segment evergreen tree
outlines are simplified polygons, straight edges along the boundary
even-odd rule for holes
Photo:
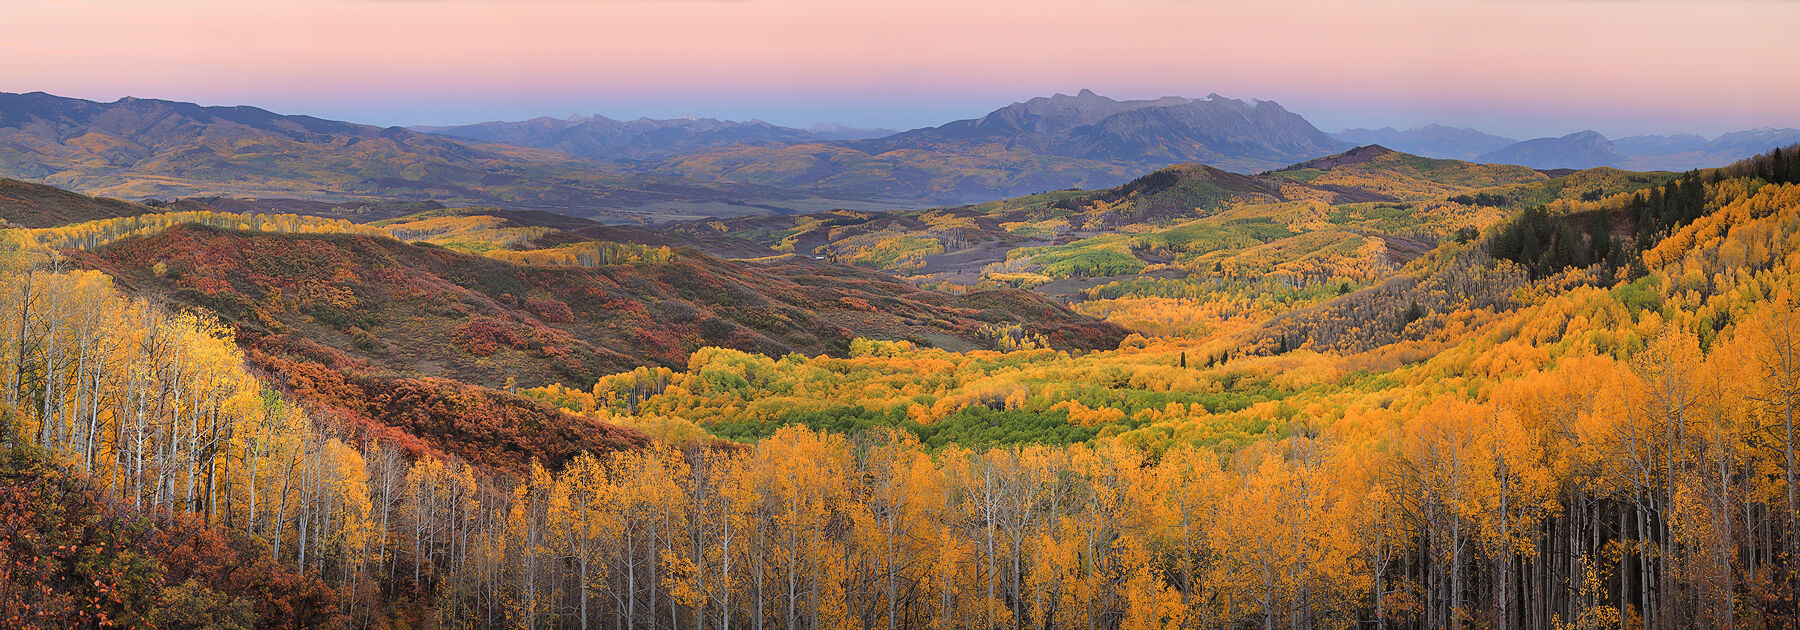
[[[1520,243],[1516,261],[1533,269],[1533,275],[1536,275],[1534,265],[1539,259],[1540,249],[1536,231],[1527,226],[1523,226],[1519,234]]]
[[[1422,308],[1416,301],[1412,301],[1403,316],[1402,323],[1402,330],[1404,326],[1420,319],[1424,316],[1424,312]]]
[[[1602,211],[1597,213],[1589,222],[1588,259],[1590,263],[1599,262],[1609,264],[1612,246],[1610,213]]]
[[[1580,253],[1577,243],[1577,237],[1574,229],[1565,223],[1557,223],[1553,232],[1554,236],[1550,247],[1546,252],[1546,258],[1545,263],[1539,271],[1539,275],[1549,275],[1577,265],[1580,259]]]
[[[1642,193],[1635,194],[1628,207],[1629,215],[1636,221],[1637,243],[1637,249],[1646,249],[1654,244],[1654,236],[1657,231],[1656,218],[1652,211],[1649,201]]]

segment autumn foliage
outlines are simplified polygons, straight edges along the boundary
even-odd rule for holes
[[[70,474],[30,447],[10,450],[0,468],[0,581],[0,623],[9,627],[57,628],[118,626],[123,627],[316,628],[335,627],[340,621],[335,593],[316,577],[302,575],[274,561],[266,550],[238,532],[219,530],[192,516],[163,513],[142,514],[101,497],[88,478]]]
[[[8,549],[0,614],[51,614],[52,625],[97,623],[99,614],[141,625],[319,622],[358,627],[1317,628],[1773,628],[1796,624],[1800,506],[1794,415],[1800,400],[1800,184],[1708,173],[1654,181],[1609,171],[1559,183],[1618,187],[1613,193],[1502,210],[1543,191],[1535,174],[1381,157],[1269,177],[1323,178],[1406,201],[1291,202],[1302,222],[1404,222],[1398,206],[1450,214],[1467,194],[1480,229],[1448,221],[1420,234],[1300,240],[1251,215],[1224,234],[1201,222],[1032,254],[1169,256],[1168,266],[1211,275],[1094,282],[1086,310],[1161,330],[1127,336],[1018,289],[926,292],[877,274],[807,259],[720,261],[679,251],[668,261],[520,264],[378,237],[179,227],[60,255],[7,231],[0,308],[0,407],[13,463],[0,490],[0,548]],[[541,364],[586,361],[627,335],[669,351],[625,368],[552,371]],[[842,327],[828,353],[791,351],[827,324]],[[985,230],[968,211],[929,216],[935,229]],[[467,357],[435,378],[416,356]],[[1245,238],[1230,255],[1191,244]],[[1774,176],[1786,158],[1738,167]],[[1470,184],[1515,176],[1523,182],[1478,189]],[[1136,192],[1181,184],[1147,178]]]

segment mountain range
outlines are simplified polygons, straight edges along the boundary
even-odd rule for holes
[[[1353,128],[1330,134],[1333,139],[1355,145],[1379,145],[1406,153],[1432,158],[1474,160],[1479,156],[1517,142],[1513,139],[1486,133],[1472,128],[1460,128],[1437,124],[1431,124],[1403,130],[1387,127],[1379,129]]]
[[[253,107],[209,107],[173,101],[127,98],[108,104],[36,92],[27,94],[0,93],[0,175],[55,185],[89,194],[123,198],[218,196],[346,201],[425,200],[538,209],[623,220],[646,215],[662,218],[655,210],[670,207],[705,207],[708,214],[748,214],[781,210],[761,202],[800,199],[795,193],[730,182],[695,182],[665,175],[629,172],[609,164],[554,151],[456,139],[394,127],[384,128],[273,112]]]
[[[1727,133],[1710,140],[1697,134],[1643,135],[1609,139],[1590,129],[1558,137],[1546,137],[1520,141],[1475,130],[1434,124],[1408,129],[1347,129],[1331,134],[1334,139],[1357,145],[1379,144],[1400,151],[1426,157],[1469,160],[1477,162],[1514,164],[1546,169],[1582,169],[1606,166],[1638,170],[1683,170],[1718,167],[1771,149],[1800,141],[1800,128],[1763,128]]]
[[[1545,169],[1578,169],[1599,166],[1619,166],[1630,159],[1603,136],[1593,131],[1583,131],[1556,138],[1539,138],[1511,144],[1478,156],[1475,160],[1479,162],[1516,164]]]
[[[1726,133],[1709,141],[1699,135],[1685,134],[1669,136],[1648,135],[1627,137],[1611,141],[1614,146],[1631,157],[1627,167],[1643,170],[1651,169],[1676,170],[1722,166],[1744,158],[1765,152],[1774,147],[1790,145],[1800,141],[1800,128],[1764,128]]]
[[[0,175],[111,197],[252,199],[264,210],[321,203],[347,211],[393,202],[491,206],[556,212],[617,223],[814,212],[835,209],[875,210],[977,202],[1054,190],[1107,188],[1171,164],[1196,163],[1243,174],[1272,170],[1360,145],[1378,144],[1415,155],[1554,169],[1608,166],[1641,170],[1678,170],[1719,165],[1800,139],[1800,129],[1762,129],[1725,134],[1710,141],[1697,135],[1637,136],[1612,141],[1592,131],[1520,142],[1468,128],[1431,125],[1409,129],[1349,129],[1328,135],[1274,101],[1222,97],[1116,100],[1085,90],[1017,102],[976,118],[897,133],[824,125],[806,129],[701,118],[616,120],[597,115],[442,127],[378,127],[244,107],[211,107],[165,100],[125,98],[109,104],[37,93],[0,95]]]
[[[1117,101],[1084,89],[1074,96],[1060,94],[1014,103],[983,116],[874,139],[779,146],[727,147],[668,160],[658,170],[693,179],[742,182],[815,191],[826,195],[907,197],[959,203],[1072,187],[1090,188],[1115,186],[1144,171],[1176,163],[1199,162],[1242,173],[1266,170],[1348,148],[1273,101],[1227,99],[1215,94],[1203,99],[1175,98]]]
[[[564,118],[541,117],[517,122],[498,121],[456,126],[414,126],[412,130],[432,134],[526,147],[550,149],[597,160],[638,162],[664,159],[683,154],[737,144],[817,142],[866,139],[894,134],[889,129],[864,129],[831,124],[817,125],[804,129],[779,126],[758,120],[745,122],[725,121],[709,118],[639,119],[624,121],[593,115]]]
[[[1629,136],[1612,141],[1592,130],[1579,132],[1556,138],[1538,138],[1509,145],[1477,156],[1476,161],[1520,164],[1537,168],[1586,168],[1608,166],[1637,170],[1687,170],[1721,166],[1778,147],[1800,142],[1800,129],[1761,128],[1724,134],[1712,140],[1693,134]]]

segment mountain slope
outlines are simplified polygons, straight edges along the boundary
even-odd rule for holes
[[[129,98],[106,104],[39,93],[0,95],[0,175],[28,179],[91,194],[128,198],[217,195],[260,198],[281,197],[328,201],[438,200],[449,203],[495,204],[615,217],[654,216],[657,204],[711,204],[713,213],[728,212],[734,203],[746,213],[769,210],[745,205],[745,201],[791,199],[791,193],[737,184],[701,184],[659,175],[628,174],[557,152],[464,141],[396,128],[381,128],[300,116],[281,115],[251,107],[204,107],[189,103]]]
[[[1581,169],[1602,166],[1617,166],[1625,163],[1629,158],[1604,137],[1592,130],[1573,133],[1557,138],[1539,138],[1516,143],[1481,155],[1474,160],[1485,163],[1514,164],[1543,169]]]
[[[1458,160],[1430,159],[1391,150],[1378,144],[1354,149],[1345,153],[1301,163],[1267,174],[1275,178],[1304,183],[1308,186],[1336,192],[1343,195],[1352,190],[1364,197],[1342,201],[1425,201],[1469,190],[1547,180],[1548,176],[1526,167],[1504,164],[1480,164]]]
[[[0,226],[35,228],[47,227],[114,217],[132,216],[156,212],[155,208],[115,199],[88,196],[49,186],[0,177]]]
[[[1633,136],[1610,141],[1591,130],[1557,138],[1542,138],[1525,141],[1490,152],[1476,159],[1482,162],[1516,164],[1547,169],[1570,168],[1577,169],[1610,166],[1642,171],[1659,170],[1677,171],[1719,167],[1784,146],[1800,142],[1800,129],[1762,128],[1723,134],[1711,140],[1692,134]]]
[[[298,356],[371,374],[443,378],[493,387],[512,377],[526,383],[578,382],[648,364],[683,366],[690,352],[709,345],[774,355],[841,351],[853,336],[896,339],[917,338],[956,349],[984,346],[982,325],[1022,325],[1083,347],[1123,335],[1029,295],[949,295],[921,290],[876,273],[805,259],[726,262],[695,253],[676,253],[670,261],[588,267],[519,266],[443,248],[351,234],[287,234],[234,231],[188,225],[102,247],[83,259],[140,292],[152,291],[216,313],[237,324],[241,343],[273,354]]]
[[[757,120],[741,122],[701,118],[615,120],[596,115],[561,119],[544,117],[518,122],[491,122],[443,127],[416,127],[415,130],[439,135],[553,150],[602,161],[638,161],[666,159],[677,155],[737,144],[792,143],[859,139],[889,135],[891,131],[858,129],[834,125],[823,125],[807,129],[783,127]]]
[[[1471,128],[1456,128],[1436,123],[1402,130],[1389,127],[1378,129],[1347,129],[1329,135],[1338,141],[1358,145],[1378,144],[1403,152],[1424,157],[1471,160],[1480,155],[1517,142],[1516,140],[1482,132]]]
[[[1460,159],[1491,163],[1519,164],[1539,168],[1588,168],[1611,166],[1641,171],[1660,170],[1678,171],[1718,167],[1800,141],[1800,129],[1764,128],[1727,133],[1711,140],[1695,134],[1643,135],[1605,139],[1590,131],[1557,138],[1540,138],[1521,142],[1467,128],[1456,128],[1433,124],[1401,131],[1392,128],[1372,129],[1348,129],[1331,134],[1334,139],[1358,145],[1378,144],[1422,157]]]
[[[984,147],[1000,146],[1062,157],[1150,167],[1196,161],[1230,170],[1249,171],[1269,168],[1342,149],[1341,145],[1274,101],[1236,100],[1213,94],[1204,99],[1165,97],[1153,100],[1117,101],[1083,89],[1077,96],[1057,95],[1016,103],[976,119],[952,122],[938,127],[919,129],[884,138],[844,144],[871,155],[913,148],[965,153]]]
[[[1782,128],[1761,128],[1727,133],[1709,141],[1693,134],[1670,136],[1640,136],[1614,141],[1615,145],[1631,156],[1629,167],[1642,170],[1656,169],[1671,170],[1718,167],[1780,147],[1800,142],[1800,129]]]
[[[1709,142],[1704,137],[1694,134],[1676,134],[1672,135],[1642,135],[1613,139],[1611,141],[1615,147],[1622,152],[1635,157],[1681,153],[1703,150]]]
[[[675,223],[660,230],[684,239],[709,238],[708,248],[732,240],[770,252],[792,252],[911,275],[916,282],[977,286],[1021,286],[1076,303],[1133,290],[1158,295],[1227,295],[1264,282],[1312,300],[1323,295],[1317,287],[1336,277],[1331,289],[1376,278],[1428,250],[1440,236],[1490,225],[1512,208],[1564,198],[1594,197],[1652,184],[1592,171],[1557,179],[1527,167],[1422,158],[1377,146],[1366,146],[1262,174],[1243,175],[1200,164],[1185,164],[1157,170],[1118,187],[1092,191],[1059,191],[964,206],[889,213],[836,212]]]
[[[244,530],[166,511],[135,515],[100,478],[73,472],[45,449],[9,446],[0,455],[0,571],[10,578],[0,589],[0,610],[8,627],[71,628],[121,627],[328,628],[343,622],[338,608],[339,596],[323,579],[284,565],[267,545],[246,535]]]
[[[1282,163],[1339,149],[1340,145],[1300,117],[1269,101],[1236,101],[1216,96],[1163,106],[1138,107],[1067,132],[1054,147],[1057,154],[1147,165],[1196,162],[1236,171],[1252,171],[1265,164]]]
[[[1344,147],[1275,102],[1233,100],[1214,95],[1204,99],[1168,98],[1120,102],[1085,90],[1074,96],[1058,95],[1016,103],[983,116],[870,140],[778,146],[735,146],[678,157],[660,165],[665,170],[691,178],[744,182],[828,192],[841,195],[886,196],[949,202],[966,202],[1072,187],[1111,187],[1127,181],[1133,173],[1184,162],[1199,162],[1234,171],[1255,172],[1338,151]]]

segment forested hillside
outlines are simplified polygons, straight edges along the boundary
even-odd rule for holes
[[[1106,191],[1069,191],[956,209],[693,224],[672,229],[793,251],[781,260],[725,260],[655,244],[576,240],[564,229],[435,212],[374,226],[291,216],[159,215],[43,230],[6,230],[0,359],[9,479],[67,479],[9,504],[82,506],[71,514],[160,514],[224,541],[244,564],[321,590],[285,607],[258,603],[226,569],[194,578],[156,536],[120,536],[148,577],[84,607],[30,608],[86,588],[94,562],[51,562],[23,571],[58,589],[0,592],[0,611],[46,628],[117,619],[152,627],[178,606],[242,625],[401,627],[1313,628],[1766,628],[1798,624],[1794,411],[1799,400],[1800,164],[1791,148],[1710,172],[1649,174],[1600,169],[1558,176],[1366,149],[1252,177],[1184,166]],[[697,304],[783,345],[733,344],[704,331],[679,353],[566,371],[536,338],[581,340],[596,358],[695,316],[668,303]],[[874,266],[908,237],[999,258],[977,274],[930,274],[938,253],[920,254],[930,292],[828,259]],[[636,281],[646,314],[615,331],[603,319],[632,309],[576,301],[569,290],[627,290]],[[7,520],[0,545],[72,540],[70,520]],[[1032,287],[1113,322],[1103,326],[1013,286]],[[804,339],[842,320],[841,347]]]

